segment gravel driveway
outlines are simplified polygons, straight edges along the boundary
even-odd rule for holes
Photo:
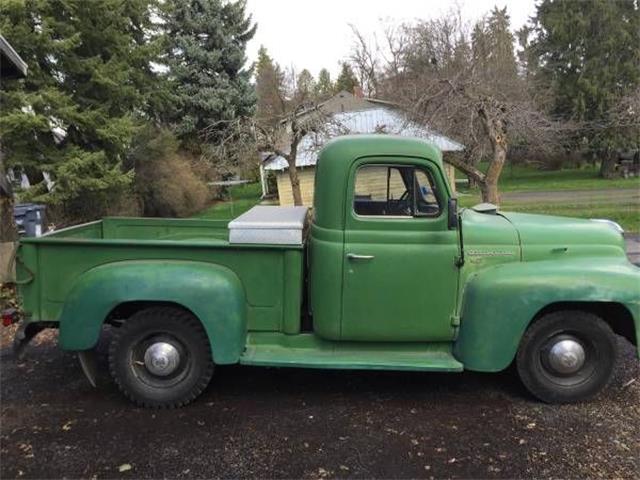
[[[57,349],[55,332],[44,332],[28,350],[28,360],[18,363],[8,358],[9,329],[4,328],[1,372],[0,478],[113,478],[290,477],[315,478],[335,477],[578,478],[638,478],[640,474],[640,367],[630,343],[620,339],[620,361],[611,386],[591,403],[567,406],[547,406],[530,398],[511,371],[498,374],[435,374],[383,372],[350,372],[238,367],[219,368],[209,388],[194,404],[176,411],[152,411],[135,408],[124,399],[104,372],[96,391],[85,381],[74,355]],[[104,348],[101,344],[101,371],[106,372]]]

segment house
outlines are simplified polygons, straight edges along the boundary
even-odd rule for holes
[[[19,78],[27,76],[27,65],[9,43],[1,34],[0,37],[0,78]]]
[[[319,109],[328,117],[330,124],[326,133],[320,134],[311,133],[304,137],[299,146],[296,161],[303,203],[311,206],[313,199],[315,168],[320,147],[332,137],[347,134],[383,133],[422,138],[432,143],[442,150],[446,159],[446,152],[458,152],[464,150],[463,145],[418,123],[409,120],[395,104],[389,102],[341,91],[320,105]],[[283,157],[272,154],[263,153],[262,157],[261,178],[264,196],[268,193],[266,177],[269,172],[275,173],[277,182],[279,205],[293,205],[293,197],[288,172],[288,163]],[[451,181],[452,188],[455,188],[454,173],[453,167],[447,165],[447,173]],[[300,115],[308,114],[304,111]]]

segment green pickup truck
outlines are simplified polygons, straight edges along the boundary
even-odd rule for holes
[[[16,264],[24,315],[15,338],[18,350],[42,328],[58,328],[61,348],[78,352],[86,375],[93,381],[92,353],[105,324],[113,331],[109,352],[110,372],[124,395],[145,407],[177,407],[194,400],[208,385],[216,365],[242,364],[254,366],[454,372],[498,372],[515,363],[522,382],[533,395],[546,402],[575,402],[596,394],[609,382],[616,358],[616,333],[638,346],[640,334],[640,269],[627,260],[621,228],[613,222],[503,212],[488,204],[460,210],[444,175],[441,152],[422,140],[381,135],[341,137],[325,145],[317,164],[313,210],[297,207],[256,207],[232,222],[185,219],[109,218],[22,240]]]

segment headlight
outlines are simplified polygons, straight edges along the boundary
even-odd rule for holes
[[[591,219],[592,221],[601,223],[606,224],[612,228],[619,233],[622,234],[624,233],[624,230],[618,223],[611,220],[605,219]]]

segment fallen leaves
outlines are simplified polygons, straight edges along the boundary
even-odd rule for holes
[[[633,378],[627,382],[623,384],[622,388],[626,388],[636,382],[636,380],[637,379]]]
[[[125,463],[126,464],[122,464],[118,467],[118,471],[121,473],[132,470],[132,468],[133,468],[131,464]]]
[[[26,443],[18,443],[18,448],[24,456],[26,458],[32,458],[34,457],[32,444]]]
[[[67,431],[71,430],[72,426],[76,421],[74,420],[70,420],[63,424],[62,429],[63,431]]]
[[[318,477],[321,478],[325,478],[329,476],[330,474],[331,473],[323,468],[319,468],[318,471]]]

